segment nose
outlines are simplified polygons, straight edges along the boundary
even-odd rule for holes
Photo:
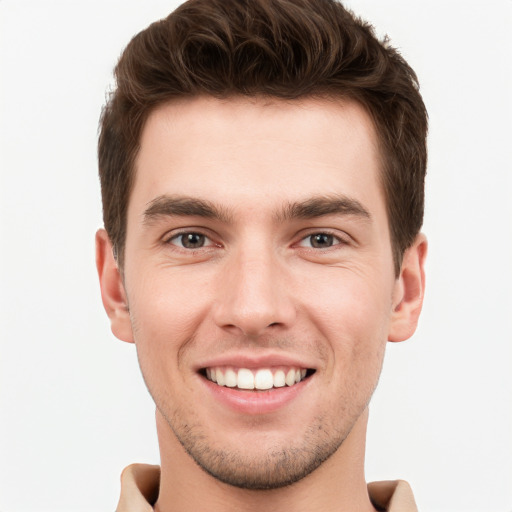
[[[270,329],[285,328],[291,325],[295,317],[296,313],[290,292],[290,288],[287,284],[286,271],[276,256],[264,251],[260,248],[259,254],[248,255],[246,251],[242,251],[227,262],[217,292],[218,299],[214,315],[216,324],[223,329],[249,337],[259,337]]]

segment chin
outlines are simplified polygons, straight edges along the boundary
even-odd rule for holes
[[[169,425],[183,448],[201,469],[217,480],[234,487],[251,490],[271,490],[291,485],[308,476],[337,451],[348,434],[339,430],[326,429],[319,418],[317,424],[310,426],[307,431],[297,436],[289,435],[287,440],[271,440],[271,435],[262,434],[263,438],[258,440],[258,436],[251,433],[253,452],[247,452],[250,441],[242,442],[236,447],[226,439],[224,446],[220,447],[218,438],[214,443],[200,428],[188,425]]]

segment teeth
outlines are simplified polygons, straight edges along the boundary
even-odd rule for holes
[[[225,384],[225,380],[224,373],[220,371],[216,371],[217,384],[221,386],[224,386]]]
[[[216,368],[206,368],[206,375],[207,379],[218,384],[218,385],[247,390],[265,390],[287,386],[292,386],[302,380],[306,377],[307,370],[303,368],[274,369],[274,371],[268,368],[263,368],[256,370],[241,368],[237,370],[232,368]]]
[[[243,389],[254,389],[254,376],[252,372],[250,370],[246,369],[240,369],[238,372],[238,388]]]
[[[273,386],[276,387],[284,387],[286,383],[285,379],[285,375],[284,371],[280,370],[278,370],[275,374],[273,378]]]
[[[228,369],[225,373],[225,383],[227,387],[236,387],[237,385],[237,375],[232,369]]]
[[[285,380],[286,385],[291,386],[295,383],[295,370],[293,369],[291,369],[287,372]]]
[[[272,372],[268,369],[261,369],[256,372],[254,382],[255,388],[260,390],[271,389],[273,386],[273,377]]]

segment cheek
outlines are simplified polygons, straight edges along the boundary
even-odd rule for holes
[[[387,338],[387,332],[391,316],[392,296],[392,286],[388,283],[384,283],[375,275],[343,269],[332,269],[323,279],[315,279],[315,289],[309,288],[302,297],[310,297],[303,300],[303,307],[307,309],[317,325],[328,339],[332,338],[344,340],[348,343],[353,343],[357,340],[364,344],[371,343],[382,338]]]
[[[127,288],[132,326],[134,336],[141,363],[145,360],[151,360],[153,365],[157,368],[179,365],[181,351],[193,338],[208,309],[207,305],[208,299],[203,286],[203,293],[198,293],[197,283],[190,283],[185,279],[179,279],[179,274],[170,270],[166,272],[160,272],[155,276],[141,276]]]
[[[139,364],[146,385],[158,409],[168,417],[174,415],[176,405],[184,392],[190,393],[188,376],[191,370],[186,360],[187,348],[192,342],[201,320],[204,316],[202,298],[193,287],[188,287],[178,282],[169,272],[154,278],[142,278],[126,291],[134,299],[130,304],[130,315]]]
[[[309,314],[312,321],[320,332],[320,337],[326,341],[326,348],[330,353],[327,374],[337,387],[343,389],[343,395],[358,396],[363,400],[370,396],[377,382],[381,370],[388,333],[391,310],[391,288],[389,284],[385,285],[382,280],[358,273],[336,269],[321,293],[317,292],[315,304],[310,303]]]

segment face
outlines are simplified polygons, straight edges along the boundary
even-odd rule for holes
[[[227,483],[246,488],[274,488],[299,480],[336,452],[366,408],[381,370],[385,343],[389,338],[403,287],[395,277],[384,198],[379,182],[380,162],[371,120],[357,104],[314,100],[265,102],[259,99],[228,99],[197,98],[159,107],[147,120],[136,165],[136,179],[129,204],[123,288],[129,311],[129,324],[119,337],[135,341],[142,372],[162,418],[191,457],[210,474]]]

